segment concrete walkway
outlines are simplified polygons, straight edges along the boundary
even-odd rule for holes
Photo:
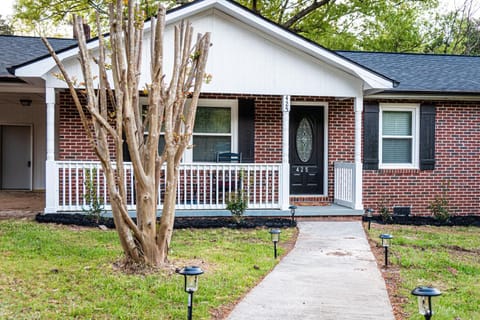
[[[376,264],[360,222],[320,222],[299,222],[299,236],[294,249],[277,265],[275,269],[238,304],[229,316],[230,320],[246,319],[250,320],[257,319],[294,319],[377,320],[394,320],[393,312],[386,289],[385,283]]]

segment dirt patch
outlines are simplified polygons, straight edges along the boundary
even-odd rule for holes
[[[432,216],[417,216],[413,215],[407,216],[396,216],[394,215],[390,217],[390,221],[386,222],[382,220],[381,216],[375,215],[371,217],[362,216],[363,221],[367,221],[375,222],[379,224],[398,225],[430,226],[475,226],[480,227],[480,215],[475,215],[453,216],[446,220],[439,220]]]
[[[374,254],[378,267],[384,279],[389,297],[392,305],[394,315],[396,320],[401,320],[408,319],[409,314],[403,310],[402,306],[408,302],[408,298],[403,296],[398,293],[399,292],[398,288],[401,282],[400,271],[399,267],[390,265],[385,269],[384,262],[384,249],[382,246],[378,246],[376,242],[370,239],[369,238],[369,243],[373,254]]]
[[[27,218],[34,218],[38,213],[43,212],[45,205],[45,193],[41,191],[10,191],[0,190],[0,219]]]

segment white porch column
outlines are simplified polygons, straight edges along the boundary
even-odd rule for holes
[[[357,96],[354,100],[355,124],[355,136],[354,159],[355,168],[354,191],[354,209],[359,210],[363,210],[363,199],[362,195],[363,189],[363,177],[362,156],[361,158],[362,152],[362,134],[362,123],[363,101],[363,96]]]
[[[55,89],[51,87],[46,87],[46,154],[46,163],[45,200],[45,213],[52,213],[56,212],[56,201],[58,178],[55,161]]]
[[[284,95],[282,98],[282,167],[280,183],[280,206],[282,210],[288,210],[290,203],[290,180],[289,151],[289,114],[291,106],[290,103],[290,96]]]

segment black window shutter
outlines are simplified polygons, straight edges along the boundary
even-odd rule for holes
[[[420,170],[435,170],[435,127],[436,109],[434,105],[430,104],[422,104],[420,107]]]
[[[254,122],[255,112],[255,101],[252,99],[239,99],[238,102],[238,152],[242,154],[242,162],[253,163],[255,158],[254,155],[254,150],[255,128]]]
[[[131,162],[130,154],[128,149],[128,145],[126,141],[126,137],[124,133],[122,136],[123,140],[122,149],[123,156],[123,160],[126,162]]]
[[[366,102],[364,105],[364,139],[363,170],[378,170],[379,158],[378,154],[379,150],[379,106],[378,102]]]

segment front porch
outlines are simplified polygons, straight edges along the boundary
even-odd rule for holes
[[[285,163],[191,163],[181,165],[179,170],[176,208],[178,216],[218,216],[231,215],[226,208],[230,194],[242,189],[248,200],[248,209],[245,215],[280,216],[290,215],[288,208],[290,204],[289,179],[289,169],[285,170]],[[99,162],[93,161],[55,161],[50,163],[51,174],[50,179],[55,185],[51,188],[47,188],[45,213],[88,211],[92,205],[92,201],[97,201],[105,211],[110,211],[111,207],[105,179]],[[295,215],[301,216],[336,215],[355,215],[364,214],[362,209],[354,210],[358,193],[355,179],[356,175],[356,167],[354,163],[334,162],[334,191],[333,204],[326,206],[305,207],[299,206]],[[123,173],[125,178],[124,186],[127,191],[127,206],[134,216],[136,207],[134,170],[131,163],[124,163]],[[162,209],[165,190],[165,171],[163,171],[160,182],[158,202],[158,211]]]

